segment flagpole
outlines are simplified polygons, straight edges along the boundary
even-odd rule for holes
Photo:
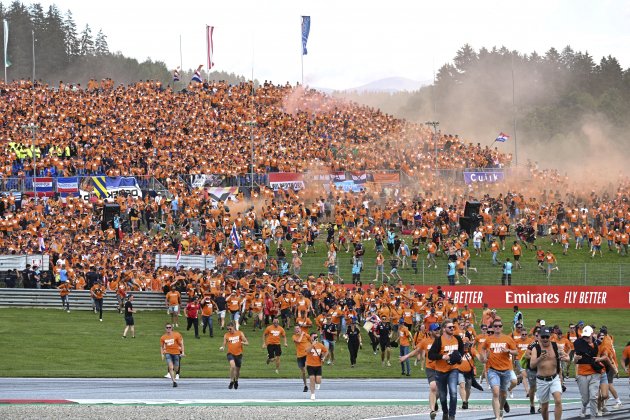
[[[33,63],[33,67],[32,71],[33,73],[32,77],[33,85],[35,82],[35,68],[36,64],[35,57],[35,39],[34,30],[32,30],[32,51]]]
[[[516,120],[516,115],[515,94],[515,90],[514,67],[514,61],[513,59],[514,57],[512,53],[511,67],[512,85],[513,117],[513,130],[514,146],[514,150],[515,166],[518,166],[517,143]]]
[[[179,40],[179,44],[180,62],[180,69],[182,69],[182,73],[184,71],[183,67],[182,44],[182,37],[180,33]]]

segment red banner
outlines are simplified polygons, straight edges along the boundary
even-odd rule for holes
[[[482,307],[482,303],[487,303],[492,308],[512,308],[515,304],[522,308],[573,308],[596,309],[630,309],[630,287],[618,286],[490,286],[466,286],[456,287],[443,286],[442,289],[447,297],[453,297],[455,303],[460,305],[467,304],[471,307]],[[426,292],[428,287],[415,286],[422,293]]]

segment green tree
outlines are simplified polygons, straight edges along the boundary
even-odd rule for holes
[[[89,24],[87,24],[82,32],[81,31],[80,38],[79,55],[83,56],[87,56],[94,55],[94,42]]]
[[[101,29],[98,31],[95,41],[95,51],[94,51],[96,56],[102,56],[109,55],[109,49],[107,41],[107,38]]]

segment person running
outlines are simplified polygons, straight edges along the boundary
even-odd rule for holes
[[[307,372],[309,376],[310,390],[311,394],[310,399],[315,401],[315,390],[320,390],[322,375],[322,362],[327,352],[326,346],[318,342],[318,333],[313,333],[310,337],[310,344],[307,348],[306,363]]]
[[[386,363],[389,368],[391,365],[390,361],[391,353],[391,348],[390,335],[392,331],[392,328],[390,323],[388,317],[382,317],[381,322],[377,326],[375,335],[378,339],[381,352],[381,358],[382,366],[385,366]]]
[[[354,368],[356,364],[359,349],[362,348],[362,340],[361,333],[360,329],[357,324],[357,318],[353,317],[351,322],[346,331],[345,335],[348,345],[349,354],[350,358],[351,368]]]
[[[100,280],[94,284],[90,290],[91,298],[92,296],[95,306],[94,310],[96,314],[97,312],[99,316],[99,321],[102,322],[103,306],[103,299],[106,294],[106,290],[102,283],[102,280]]]
[[[409,329],[405,324],[402,317],[399,322],[398,333],[399,354],[401,358],[402,357],[410,352],[410,345],[413,338]],[[411,376],[410,371],[410,363],[408,359],[401,363],[401,375]]]
[[[181,303],[181,294],[175,290],[175,287],[171,287],[169,291],[165,297],[165,301],[167,308],[167,312],[171,317],[171,323],[176,327],[178,327],[178,323],[179,311]]]
[[[444,413],[443,418],[450,420],[454,420],[457,408],[457,392],[459,376],[458,364],[461,362],[464,351],[463,339],[458,335],[454,335],[454,324],[452,320],[448,319],[441,324],[442,335],[435,338],[428,354],[429,359],[435,361],[436,379],[442,411]],[[447,395],[450,397],[447,405]]]
[[[593,336],[593,327],[586,325],[581,332],[581,337],[577,339],[574,343],[575,354],[574,359],[576,366],[576,378],[582,402],[582,407],[580,417],[585,418],[588,408],[592,419],[598,415],[598,404],[599,390],[602,374],[605,374],[605,368],[603,364],[605,358],[600,355],[598,346]]]
[[[238,381],[242,364],[243,346],[250,344],[242,331],[237,331],[234,322],[230,322],[227,327],[227,331],[224,335],[223,343],[219,350],[222,351],[227,350],[227,358],[230,368],[230,381],[228,389],[238,389]]]
[[[202,300],[201,304],[202,326],[202,334],[206,334],[206,329],[208,329],[210,338],[214,337],[213,336],[213,321],[212,317],[215,307],[216,306],[209,295]]]
[[[268,353],[266,364],[270,364],[271,360],[275,362],[275,370],[276,374],[279,374],[280,362],[280,357],[282,353],[281,343],[281,338],[283,338],[285,347],[288,347],[285,329],[279,326],[279,319],[274,317],[272,324],[265,329],[263,333],[263,340],[262,349],[266,348]]]
[[[327,359],[327,364],[330,365],[330,364],[334,365],[335,359],[335,355],[334,353],[336,340],[337,338],[338,332],[336,324],[332,321],[332,317],[329,313],[325,319],[321,331],[323,339],[323,344],[327,350],[326,355]]]
[[[129,294],[125,303],[124,308],[125,328],[123,332],[122,338],[125,339],[129,330],[130,332],[131,330],[132,338],[135,338],[135,325],[133,315],[136,311],[133,307],[134,294]]]
[[[62,304],[62,308],[65,308],[67,313],[70,313],[69,298],[70,290],[71,290],[69,282],[62,282],[58,287]]]
[[[458,367],[459,375],[459,391],[462,402],[462,406],[461,408],[465,410],[469,408],[469,400],[473,383],[475,381],[475,387],[481,388],[480,390],[484,390],[476,382],[475,375],[475,358],[479,360],[479,354],[473,346],[473,343],[469,337],[463,337],[464,348],[464,352],[462,356],[462,359]]]
[[[421,364],[426,364],[425,370],[426,376],[429,386],[429,407],[431,407],[430,419],[435,419],[437,412],[437,393],[438,391],[436,381],[435,361],[427,358],[427,354],[436,338],[440,335],[441,331],[440,323],[432,323],[427,330],[427,337],[421,340],[417,347],[409,353],[400,357],[399,360],[402,363],[411,357],[418,355],[421,357]]]
[[[507,402],[507,397],[508,389],[511,383],[513,374],[511,357],[517,357],[518,351],[515,342],[511,337],[502,333],[503,323],[500,317],[496,317],[492,325],[494,332],[492,336],[488,336],[481,348],[481,359],[486,362],[488,370],[487,375],[488,381],[493,393],[493,402],[492,402],[494,414],[497,420],[503,418],[503,412],[509,412],[510,408]]]
[[[296,347],[296,357],[298,367],[300,371],[304,386],[303,392],[307,392],[308,388],[306,378],[306,367],[307,347],[310,346],[310,338],[307,331],[296,325],[294,328],[294,333],[292,339]]]
[[[166,333],[160,338],[162,360],[166,360],[168,371],[174,387],[178,387],[176,380],[176,370],[179,366],[181,357],[185,357],[184,342],[183,338],[179,332],[174,332],[172,323],[167,323],[165,326]]]
[[[540,339],[540,344],[535,345],[531,352],[530,367],[536,370],[536,382],[537,394],[541,407],[541,414],[544,420],[549,420],[549,405],[550,395],[554,400],[554,414],[555,420],[560,420],[562,417],[562,384],[560,360],[568,361],[569,357],[562,348],[558,347],[557,343],[551,341],[551,330],[547,327],[543,327],[540,331],[539,335]]]
[[[189,331],[191,327],[194,327],[195,338],[200,340],[199,331],[199,326],[198,319],[200,308],[200,306],[197,298],[193,298],[187,303],[185,311],[187,318],[187,326],[186,330]]]

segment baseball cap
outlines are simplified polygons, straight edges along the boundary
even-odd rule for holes
[[[550,328],[546,327],[542,327],[539,333],[540,338],[541,337],[550,337],[551,333],[551,332]]]
[[[581,336],[584,337],[589,337],[593,334],[593,330],[591,326],[585,326],[582,331]]]
[[[438,323],[432,323],[429,328],[429,331],[436,331],[440,329],[440,324]]]
[[[545,320],[542,320],[541,318],[540,322],[540,326],[545,326],[546,324]]]

